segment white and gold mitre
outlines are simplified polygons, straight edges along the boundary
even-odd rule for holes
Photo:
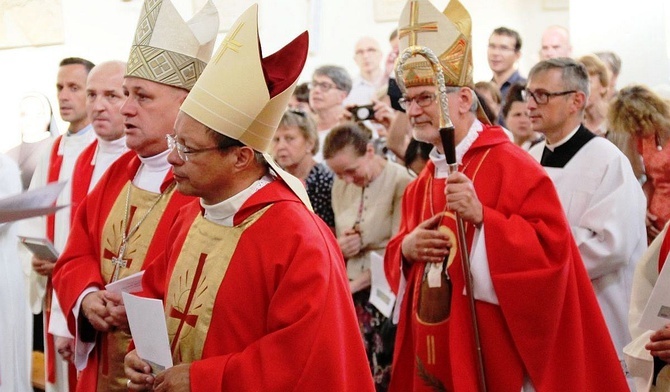
[[[187,22],[180,15],[170,0],[145,0],[137,26],[133,43],[127,65],[126,76],[141,78],[176,87],[190,90],[203,71],[212,53],[218,30],[219,18],[217,10],[212,1],[208,0],[204,7]]]
[[[266,58],[262,57],[258,31],[258,5],[252,5],[235,22],[203,73],[181,106],[182,111],[213,130],[231,138],[235,139],[260,152],[267,152],[277,127],[286,108],[305,63],[308,49],[308,33],[304,32],[280,50]]]
[[[472,25],[469,13],[458,0],[451,0],[442,14],[427,0],[409,0],[403,10],[399,20],[398,32],[400,53],[410,46],[420,46],[429,48],[438,57],[445,79],[446,86],[468,86],[473,87],[473,66],[471,44],[471,31]],[[403,80],[406,87],[435,84],[435,78],[430,62],[421,56],[416,55],[405,62],[401,75],[395,75]]]

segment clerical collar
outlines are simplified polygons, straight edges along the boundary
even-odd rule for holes
[[[98,138],[98,145],[95,153],[92,158],[91,163],[93,166],[97,161],[97,157],[99,153],[120,155],[129,150],[126,145],[125,136],[118,139],[110,141]]]
[[[591,140],[598,137],[583,126],[579,126],[578,128],[565,138],[551,146],[545,145],[540,162],[542,166],[546,167],[561,168],[565,167],[570,160],[577,154],[579,150]]]
[[[69,130],[66,132],[65,136],[68,137],[74,137],[81,136],[87,133],[93,129],[92,124],[90,124],[88,125],[77,132],[74,132],[74,133]]]
[[[213,205],[206,205],[201,198],[200,201],[201,207],[205,210],[204,214],[204,218],[214,223],[224,226],[233,227],[234,217],[235,215],[246,201],[255,193],[268,184],[275,180],[272,174],[267,174],[264,176],[250,185],[250,186],[233,196],[223,201]]]
[[[170,150],[166,150],[158,154],[150,157],[138,157],[142,163],[132,183],[141,189],[156,193],[161,193],[161,186],[171,166],[167,160]]]
[[[98,151],[106,153],[117,153],[122,152],[127,150],[125,136],[118,139],[110,141],[98,138]]]
[[[479,120],[475,119],[467,134],[455,148],[456,156],[456,162],[460,165],[465,154],[470,148],[477,138],[483,129],[483,125]],[[449,174],[449,167],[446,161],[445,155],[438,152],[437,148],[433,148],[429,155],[429,159],[435,164],[435,178],[446,178]]]
[[[555,148],[560,146],[564,144],[574,136],[579,129],[581,125],[580,123],[573,131],[572,131],[566,136],[562,139],[555,143],[551,144],[550,145],[548,140],[546,140],[546,146],[550,151],[554,151]]]
[[[143,157],[139,156],[139,158],[142,163],[142,170],[153,172],[158,172],[168,170],[171,166],[166,157],[170,154],[170,150],[166,150],[158,154],[150,157]]]

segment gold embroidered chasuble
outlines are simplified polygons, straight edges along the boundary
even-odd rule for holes
[[[260,218],[271,204],[251,215],[237,226],[229,227],[210,222],[200,214],[194,221],[186,237],[170,277],[165,306],[168,334],[170,340],[174,364],[188,363],[201,359],[204,346],[210,325],[218,292],[238,243],[245,230]]]
[[[110,283],[117,267],[119,280],[142,270],[146,255],[155,234],[164,235],[155,231],[166,207],[175,191],[175,186],[168,187],[163,195],[141,189],[128,182],[119,194],[110,212],[103,228],[101,241],[100,270],[105,283]],[[96,350],[100,350],[99,373],[97,391],[127,391],[126,380],[122,365],[131,339],[131,335],[119,329],[102,335],[100,344],[96,345]],[[138,222],[142,222],[137,229],[127,240],[127,245],[123,254],[119,255],[123,239],[128,233],[133,231]],[[111,263],[114,258],[119,258],[124,262],[125,268]],[[130,189],[130,201],[126,207],[127,196]],[[128,215],[128,222],[123,222]]]

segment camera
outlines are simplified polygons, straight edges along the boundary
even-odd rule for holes
[[[361,121],[372,119],[374,118],[374,113],[373,104],[368,104],[370,105],[354,106],[348,109],[352,114],[352,120],[356,122]]]

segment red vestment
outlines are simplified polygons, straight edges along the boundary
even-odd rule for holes
[[[476,300],[476,308],[488,391],[520,391],[526,374],[537,391],[626,391],[628,387],[589,280],[551,180],[540,166],[524,151],[513,145],[498,127],[486,126],[465,154],[459,170],[472,180],[478,197],[483,206],[483,227],[490,276],[499,304]],[[431,391],[426,383],[443,384],[448,390],[473,391],[477,388],[477,371],[470,311],[464,288],[460,254],[456,256],[448,270],[453,284],[450,315],[444,322],[430,325],[419,321],[416,306],[425,263],[402,264],[401,242],[417,225],[445,208],[445,179],[434,179],[435,165],[430,161],[416,180],[409,185],[403,198],[402,220],[398,234],[388,243],[384,265],[391,285],[397,290],[401,271],[406,275],[407,285],[402,303],[395,348],[390,392]],[[466,223],[466,237],[471,250],[475,228]]]
[[[197,200],[183,208],[172,226],[164,256],[153,261],[144,275],[143,284],[146,296],[164,299],[166,307],[166,316],[175,365],[182,362],[192,363],[190,370],[190,391],[373,391],[374,387],[356,320],[341,252],[329,229],[319,217],[308,211],[282,180],[277,179],[252,195],[235,215],[233,228],[206,221]]]
[[[82,292],[89,287],[103,289],[108,282],[101,273],[101,256],[108,245],[103,243],[103,235],[110,211],[119,198],[126,200],[126,193],[121,191],[133,180],[141,163],[135,152],[130,151],[118,158],[101,178],[95,187],[81,203],[74,218],[67,244],[55,267],[53,275],[54,287],[58,297],[70,331],[74,334],[77,321],[73,310]],[[151,239],[145,258],[138,261],[150,260],[158,255],[164,249],[166,238],[162,233],[166,233],[171,225],[178,210],[194,198],[173,192],[153,233],[158,233]],[[97,387],[99,363],[101,334],[97,334],[96,348],[89,356],[85,369],[81,372],[76,391],[95,391]],[[174,183],[170,170],[161,187],[163,191],[169,184]],[[142,264],[141,270],[147,265]],[[115,367],[123,364],[114,364]]]
[[[77,159],[73,171],[76,175],[72,179],[72,192],[71,199],[72,219],[73,221],[77,208],[86,196],[88,192],[95,167],[93,159],[97,150],[98,144],[98,138],[85,149],[82,152]]]

